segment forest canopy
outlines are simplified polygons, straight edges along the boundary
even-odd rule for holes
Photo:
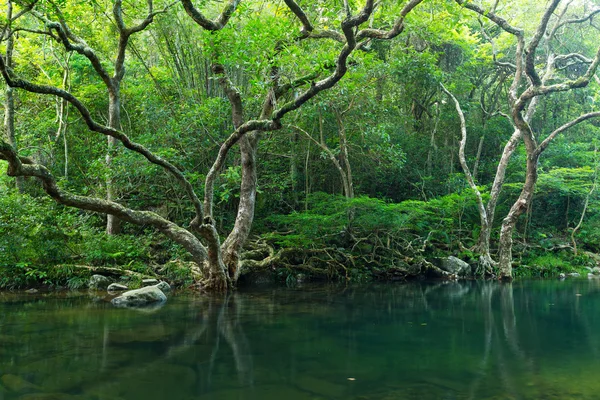
[[[514,1],[510,0],[308,1],[293,0],[165,1],[111,1],[2,0],[0,43],[4,122],[0,150],[0,247],[0,286],[13,285],[22,271],[37,279],[61,268],[73,271],[74,266],[112,266],[151,275],[163,274],[214,292],[232,289],[241,276],[267,272],[279,279],[295,279],[297,273],[317,279],[402,279],[423,274],[453,278],[436,260],[452,255],[469,262],[473,275],[511,279],[517,274],[552,273],[594,265],[600,248],[600,204],[597,190],[599,117],[600,5],[590,0]]]

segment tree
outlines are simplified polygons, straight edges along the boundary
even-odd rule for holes
[[[487,219],[493,219],[495,208],[503,182],[508,161],[521,138],[524,142],[527,155],[526,170],[526,177],[521,193],[502,223],[499,245],[499,278],[504,279],[512,279],[512,234],[519,216],[527,209],[531,201],[538,175],[537,171],[539,158],[555,137],[570,128],[584,121],[600,116],[600,112],[589,112],[574,119],[549,133],[544,140],[538,143],[537,135],[532,128],[531,121],[540,97],[586,87],[593,78],[600,60],[600,47],[591,59],[579,53],[560,54],[560,44],[554,44],[559,29],[569,27],[589,20],[599,13],[600,9],[594,9],[581,18],[565,19],[570,2],[553,18],[561,0],[552,0],[545,9],[527,45],[525,41],[525,30],[510,25],[505,19],[496,14],[495,9],[487,10],[473,3],[457,0],[457,3],[488,19],[504,31],[515,37],[517,41],[514,60],[510,65],[514,70],[513,82],[509,90],[509,116],[514,126],[515,130],[505,147],[498,166],[487,207]],[[576,77],[557,82],[557,63],[570,61],[588,64],[588,68]],[[480,249],[489,250],[490,223],[480,235]],[[545,50],[543,67],[540,75],[540,56],[537,52],[543,39]]]
[[[15,148],[5,141],[0,142],[0,157],[8,162],[8,176],[32,176],[41,181],[44,191],[59,203],[77,208],[115,216],[127,222],[153,227],[184,247],[204,270],[203,287],[207,290],[224,291],[232,287],[239,276],[240,252],[248,237],[253,222],[256,199],[256,159],[261,133],[281,129],[283,118],[322,92],[334,87],[348,71],[348,61],[354,51],[365,48],[371,41],[393,39],[403,31],[405,18],[423,0],[410,0],[399,10],[368,0],[355,12],[349,2],[345,2],[339,31],[325,27],[321,29],[312,23],[305,10],[293,0],[285,0],[288,12],[302,23],[300,35],[285,34],[270,52],[270,66],[263,77],[266,83],[258,118],[249,120],[241,93],[228,76],[228,66],[215,62],[212,66],[212,70],[230,103],[234,131],[222,142],[214,162],[206,175],[202,203],[184,171],[131,138],[119,129],[115,115],[105,124],[96,121],[88,107],[77,97],[66,90],[20,78],[7,64],[5,56],[0,57],[0,71],[9,86],[33,93],[56,96],[69,102],[79,113],[90,130],[121,142],[126,149],[139,154],[172,176],[183,186],[194,211],[194,216],[187,229],[153,212],[136,210],[113,200],[77,195],[61,187],[49,169],[30,158],[21,156]],[[122,19],[121,3],[117,0],[113,9],[113,16],[119,32],[119,49],[113,77],[107,73],[96,53],[60,22],[60,9],[58,23],[44,20],[49,29],[48,34],[62,42],[66,50],[78,52],[87,58],[108,89],[113,111],[118,106],[119,83],[124,75],[125,51],[129,37],[147,26],[155,15],[148,1],[148,16],[141,24],[127,29]],[[222,243],[215,223],[214,212],[214,192],[215,182],[231,149],[238,143],[240,148],[242,172],[238,210],[233,229]],[[280,63],[284,49],[322,38],[335,46],[334,66],[331,72],[321,66],[284,80]],[[215,20],[210,19],[189,0],[182,0],[183,7],[193,21],[204,30],[214,32],[215,39],[239,9],[240,0],[230,0]],[[361,28],[372,17],[377,6],[383,8],[382,19],[390,24],[390,29]],[[399,14],[390,21],[389,9],[395,10]],[[40,19],[41,14],[34,8],[32,14]],[[279,11],[276,18],[286,18]]]

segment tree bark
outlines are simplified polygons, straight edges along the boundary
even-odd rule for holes
[[[482,233],[486,233],[489,238],[490,223],[486,208],[484,205],[481,193],[475,183],[467,163],[465,155],[465,150],[467,138],[467,133],[465,117],[459,102],[454,95],[441,85],[442,91],[451,99],[455,106],[460,121],[461,139],[459,149],[459,160],[469,186],[475,194],[480,220],[481,229],[480,238]],[[492,269],[493,261],[490,254],[489,239],[487,242],[479,243],[478,250],[480,254],[480,264],[483,269],[482,274],[492,274]]]
[[[117,141],[114,137],[110,136],[107,139],[107,150],[105,162],[108,171],[108,175],[106,181],[106,199],[109,201],[113,201],[119,196],[114,186],[113,175],[113,169],[112,167],[115,149]],[[115,93],[110,93],[109,98],[109,117],[108,126],[113,129],[120,130],[120,88],[117,86],[113,89]],[[109,214],[107,216],[106,233],[109,235],[116,235],[121,233],[121,222],[115,215]],[[119,81],[116,85],[120,84]]]
[[[4,130],[8,142],[13,148],[18,149],[15,131],[15,112],[14,89],[7,85],[5,91],[4,118]],[[13,66],[12,56],[14,47],[14,34],[9,36],[6,42],[6,53],[5,58],[8,68],[12,68]],[[23,177],[16,177],[16,185],[17,189],[20,193],[24,193],[24,182]]]
[[[522,213],[527,210],[528,205],[533,195],[534,188],[538,178],[537,165],[539,159],[539,155],[535,155],[527,157],[527,168],[526,179],[520,195],[511,208],[509,212],[502,222],[499,241],[499,279],[504,280],[512,280],[512,236],[517,220]],[[534,147],[534,143],[526,139],[526,147]]]

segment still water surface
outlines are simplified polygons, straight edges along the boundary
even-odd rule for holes
[[[149,400],[158,399],[247,400],[354,399],[358,400],[435,399],[600,399],[600,281],[575,280],[571,281],[530,281],[502,284],[491,282],[394,284],[353,287],[316,287],[264,289],[238,292],[225,299],[188,295],[171,296],[164,308],[148,311],[113,309],[109,303],[84,293],[33,295],[0,293],[0,400],[50,400]]]

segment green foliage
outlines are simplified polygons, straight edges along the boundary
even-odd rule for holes
[[[14,266],[22,262],[29,264],[43,265],[60,263],[68,259],[72,254],[67,242],[77,234],[68,228],[76,215],[71,211],[67,211],[46,197],[37,198],[0,188],[0,268]]]
[[[476,206],[472,193],[466,190],[461,193],[455,193],[426,202],[422,201],[410,200],[399,203],[388,203],[382,200],[363,196],[350,200],[340,196],[333,196],[322,193],[316,193],[310,196],[309,211],[273,216],[268,219],[277,231],[281,230],[287,233],[265,233],[265,237],[282,247],[297,247],[302,248],[334,245],[339,247],[354,248],[358,243],[348,237],[350,232],[356,238],[398,236],[408,241],[422,242],[426,239],[445,247],[452,248],[460,238],[471,244],[475,238],[470,235],[462,236],[462,231],[474,231],[477,220]],[[349,225],[348,216],[351,212],[353,217]]]
[[[595,263],[593,259],[583,253],[575,257],[572,252],[567,250],[553,251],[533,250],[524,254],[522,259],[518,266],[513,270],[516,277],[554,277],[561,273],[568,273],[577,272],[584,275],[588,272],[584,267],[594,267]]]

